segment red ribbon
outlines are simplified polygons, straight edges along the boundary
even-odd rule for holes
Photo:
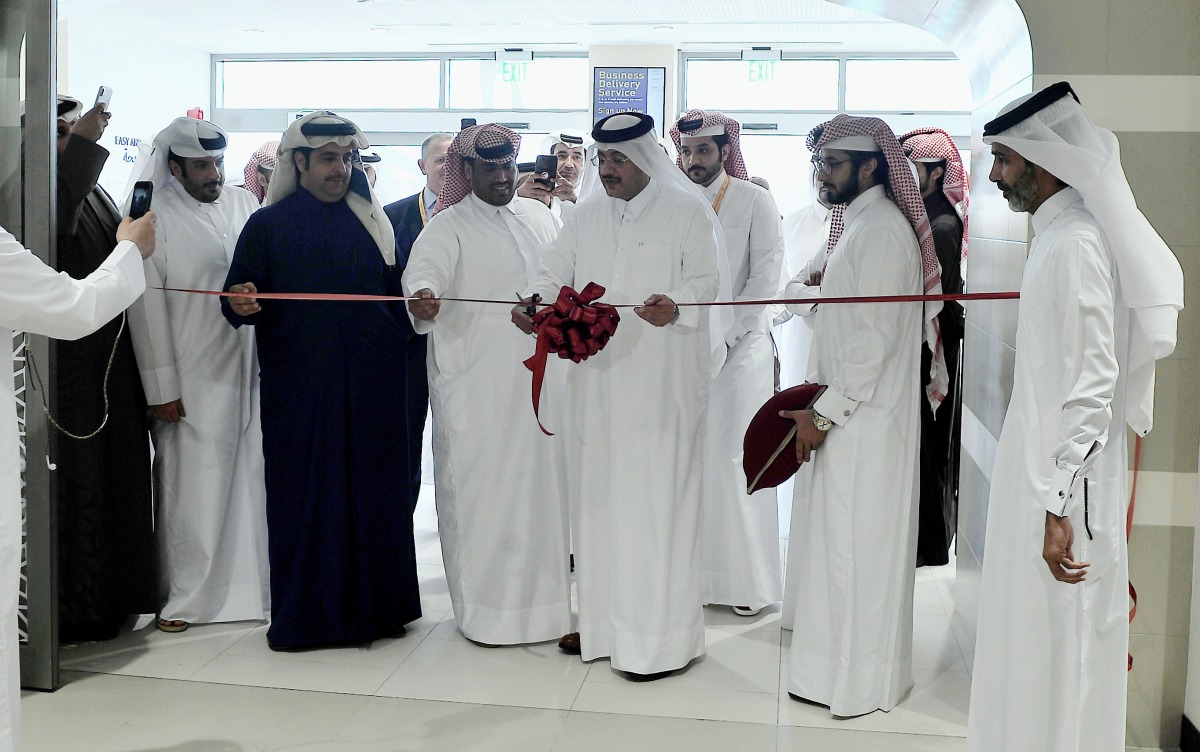
[[[556,352],[560,358],[578,363],[599,352],[608,342],[616,330],[621,317],[614,306],[596,302],[605,292],[605,288],[590,282],[580,293],[568,286],[563,286],[555,303],[534,314],[533,323],[537,336],[537,347],[534,355],[523,362],[533,374],[532,403],[539,427],[545,435],[553,436],[540,422],[540,400],[545,371],[550,352]]]
[[[1125,535],[1127,548],[1131,534],[1134,521],[1134,513],[1142,443],[1141,435],[1136,435],[1130,499],[1128,505]],[[1129,624],[1133,621],[1137,612],[1137,593],[1131,579],[1128,579],[1128,593],[1132,602],[1128,616]],[[1131,671],[1133,666],[1133,657],[1130,651],[1127,655],[1127,671]]]
[[[944,301],[1007,300],[1020,298],[1019,291],[953,294],[823,297],[788,299],[769,299],[734,301],[678,303],[678,307],[772,305],[793,304],[839,304]],[[193,289],[163,287],[150,289],[223,297],[252,298],[266,300],[333,301],[376,301],[393,302],[419,300],[423,298],[412,296],[402,296],[318,293],[236,293]],[[480,303],[513,306],[512,300],[439,297],[434,299],[442,301]],[[644,304],[603,304],[615,309],[637,307]]]

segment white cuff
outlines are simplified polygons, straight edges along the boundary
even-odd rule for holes
[[[163,367],[158,369],[148,370],[142,370],[140,374],[144,389],[147,404],[151,406],[166,404],[181,399],[181,388],[177,370],[173,367]]]
[[[1046,501],[1046,508],[1048,512],[1060,517],[1070,516],[1069,512],[1075,507],[1075,496],[1077,492],[1081,492],[1077,486],[1076,480],[1080,477],[1079,471],[1057,466],[1051,478],[1049,494]]]
[[[685,305],[680,305],[677,301],[676,304],[679,312],[678,316],[672,323],[673,325],[694,328],[699,324],[701,306]],[[668,297],[675,301],[674,295],[667,294]]]
[[[859,403],[846,397],[830,386],[825,390],[812,407],[816,411],[836,424],[843,427],[857,408]]]
[[[794,299],[817,298],[821,297],[822,290],[820,286],[800,285],[790,285],[785,293],[787,299]],[[816,304],[808,304],[785,304],[787,309],[791,312],[796,315],[807,317],[815,313],[817,308]]]

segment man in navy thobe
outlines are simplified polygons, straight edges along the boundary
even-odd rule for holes
[[[420,614],[409,484],[394,475],[395,458],[407,455],[405,423],[405,354],[405,313],[401,303],[255,300],[255,292],[399,294],[393,231],[354,154],[369,145],[361,129],[346,119],[321,110],[299,119],[283,134],[282,153],[263,208],[249,219],[240,237],[224,288],[250,296],[223,299],[222,308],[231,325],[256,324],[259,356],[272,604],[268,643],[275,650],[305,649],[400,636]]]

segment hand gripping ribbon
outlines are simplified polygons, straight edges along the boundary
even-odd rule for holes
[[[568,286],[563,286],[555,303],[534,314],[533,323],[537,336],[537,347],[534,355],[523,363],[533,374],[532,399],[535,415],[539,415],[540,398],[545,371],[550,352],[556,352],[560,358],[578,363],[599,352],[605,346],[616,331],[620,316],[616,309],[608,304],[596,302],[607,290],[596,283],[590,283],[579,293]],[[554,435],[541,424],[538,416],[539,428],[547,435]]]

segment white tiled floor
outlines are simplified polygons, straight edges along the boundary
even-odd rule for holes
[[[160,634],[146,617],[115,641],[67,648],[61,652],[66,685],[54,694],[24,693],[24,752],[272,752],[395,752],[471,750],[537,752],[638,752],[642,750],[801,750],[817,752],[953,752],[963,750],[969,682],[963,655],[950,627],[952,566],[918,570],[914,610],[915,690],[898,708],[850,720],[833,720],[825,709],[795,703],[783,691],[791,634],[780,629],[777,608],[745,620],[724,609],[706,608],[708,654],[685,672],[654,683],[631,683],[612,671],[606,660],[587,664],[559,652],[554,644],[488,650],[465,641],[455,630],[441,562],[432,497],[421,500],[417,518],[418,560],[425,614],[402,639],[379,641],[370,647],[283,655],[267,650],[263,626],[253,623],[200,626],[178,635]]]

